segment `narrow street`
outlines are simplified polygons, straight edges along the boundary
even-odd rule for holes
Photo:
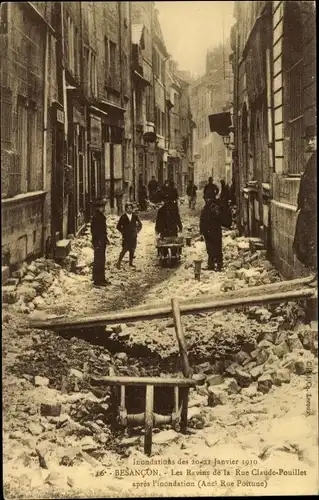
[[[130,270],[126,262],[120,272],[114,267],[120,248],[120,241],[114,229],[116,217],[108,217],[109,234],[112,245],[108,251],[108,275],[112,284],[106,289],[95,289],[91,282],[92,250],[88,233],[73,241],[72,253],[79,256],[77,273],[70,272],[44,259],[31,263],[17,288],[18,301],[3,308],[3,393],[5,494],[7,498],[48,498],[85,496],[122,497],[185,495],[185,484],[190,495],[245,495],[276,494],[279,486],[282,494],[312,493],[316,484],[317,454],[315,432],[317,399],[316,324],[305,325],[302,304],[283,304],[266,308],[251,307],[241,311],[202,313],[182,318],[192,369],[207,380],[204,385],[192,390],[190,396],[187,435],[178,434],[169,426],[153,430],[153,452],[150,459],[143,454],[143,430],[139,428],[113,431],[111,425],[113,414],[110,390],[92,385],[90,378],[106,375],[112,366],[119,375],[152,376],[181,375],[180,357],[172,319],[131,323],[85,332],[63,334],[27,329],[27,319],[33,315],[67,314],[75,315],[118,310],[145,304],[168,303],[170,298],[196,298],[251,286],[281,281],[279,274],[266,259],[264,251],[250,252],[248,239],[235,237],[235,231],[225,231],[223,241],[225,267],[222,273],[202,272],[201,281],[194,280],[193,258],[206,258],[204,243],[198,239],[198,220],[200,205],[193,214],[185,205],[180,205],[184,228],[193,232],[192,247],[184,247],[182,262],[176,269],[159,268],[156,256],[153,212],[145,214],[136,259],[137,270]]]

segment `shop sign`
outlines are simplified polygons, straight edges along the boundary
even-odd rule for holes
[[[100,149],[102,148],[102,124],[101,119],[92,115],[90,117],[90,143],[91,147],[97,148]]]

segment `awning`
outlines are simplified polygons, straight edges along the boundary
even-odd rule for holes
[[[146,86],[150,85],[150,82],[141,75],[138,71],[134,70],[133,69],[133,73],[135,77],[139,80],[142,85],[146,87]]]
[[[104,111],[103,111],[100,109],[93,106],[90,106],[89,110],[93,113],[100,113],[101,115],[108,116],[108,113]]]
[[[230,112],[224,112],[222,113],[221,113],[209,115],[209,120],[210,130],[211,132],[215,132],[221,136],[227,136],[229,133],[229,127],[232,125]]]

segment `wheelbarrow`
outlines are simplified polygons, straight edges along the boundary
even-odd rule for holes
[[[115,421],[121,428],[144,426],[145,433],[144,444],[144,453],[150,457],[152,450],[152,438],[153,428],[165,425],[171,425],[176,432],[186,433],[187,427],[188,400],[190,388],[204,383],[191,378],[192,373],[188,361],[185,338],[183,333],[178,302],[172,298],[172,306],[175,328],[183,363],[183,377],[177,378],[117,376],[113,368],[109,370],[109,375],[98,379],[91,378],[92,383],[100,385],[107,385],[112,387],[112,406],[116,412]]]
[[[170,265],[174,262],[180,261],[182,252],[182,248],[184,247],[184,239],[182,236],[178,237],[179,236],[173,237],[158,238],[156,244],[159,259],[162,265],[166,265],[170,264]]]

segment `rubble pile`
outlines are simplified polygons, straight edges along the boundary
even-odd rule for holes
[[[316,366],[316,358],[318,354],[318,332],[317,321],[312,324],[300,326],[294,331],[279,330],[277,333],[268,329],[259,333],[258,342],[243,342],[241,348],[232,357],[232,363],[229,358],[224,366],[206,362],[196,366],[196,371],[206,376],[206,387],[199,388],[200,394],[207,394],[209,407],[226,404],[230,394],[239,394],[247,400],[268,392],[273,388],[290,382],[291,374],[301,375],[312,374]]]

